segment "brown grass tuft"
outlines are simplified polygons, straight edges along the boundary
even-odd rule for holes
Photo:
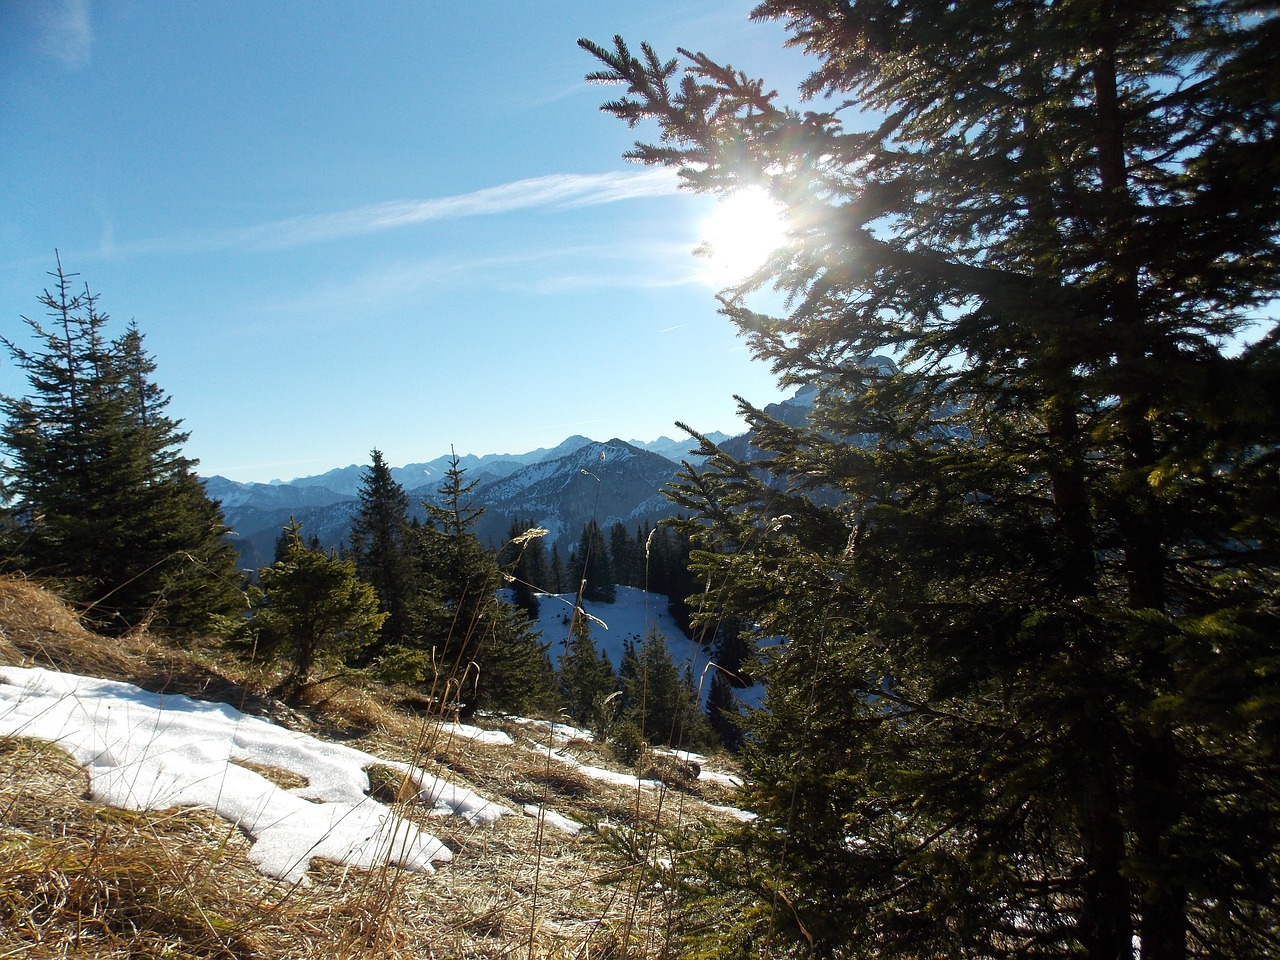
[[[0,659],[11,666],[42,666],[80,673],[98,671],[97,676],[127,673],[130,669],[130,661],[84,627],[73,610],[53,593],[23,576],[0,576]]]

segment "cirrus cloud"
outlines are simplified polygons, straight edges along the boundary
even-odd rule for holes
[[[36,48],[43,55],[59,61],[69,68],[78,69],[88,66],[91,60],[93,40],[90,0],[40,0],[37,10],[39,21]]]
[[[430,221],[497,214],[526,209],[580,207],[677,193],[680,184],[675,172],[662,168],[634,172],[628,171],[593,174],[557,174],[519,180],[458,195],[425,199],[380,202],[333,213],[291,218],[267,223],[239,232],[239,242],[266,247],[289,247],[375,233]]]

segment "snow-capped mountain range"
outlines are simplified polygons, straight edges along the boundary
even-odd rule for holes
[[[553,448],[541,448],[521,454],[459,455],[458,460],[467,481],[479,480],[471,498],[486,509],[476,528],[482,543],[500,545],[516,518],[548,529],[545,546],[557,545],[565,558],[576,543],[584,525],[593,518],[607,531],[617,521],[632,529],[675,515],[675,507],[662,493],[686,460],[697,461],[695,441],[663,437],[651,442],[612,440],[603,443],[576,434]],[[366,465],[350,465],[317,475],[267,483],[242,483],[219,476],[204,478],[208,496],[220,502],[246,570],[270,564],[276,539],[291,518],[301,524],[304,537],[316,536],[325,548],[337,547],[347,539]],[[392,477],[406,490],[415,516],[424,517],[423,501],[434,501],[452,457],[448,455],[391,469]],[[813,389],[804,387],[792,398],[766,408],[769,413],[790,423],[803,419],[813,402]],[[715,433],[708,435],[714,443],[745,447],[747,438]]]

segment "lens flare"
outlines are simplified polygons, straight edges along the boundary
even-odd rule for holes
[[[782,207],[762,188],[750,187],[723,198],[702,226],[703,245],[701,250],[706,256],[707,278],[718,286],[732,285],[744,279],[760,266],[770,254],[786,241],[786,231],[782,216]]]

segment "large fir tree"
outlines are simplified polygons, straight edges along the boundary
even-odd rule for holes
[[[411,616],[417,584],[417,563],[409,517],[409,500],[400,484],[395,481],[381,451],[374,449],[371,453],[371,463],[362,475],[358,507],[351,526],[350,547],[358,575],[373,587],[382,608],[388,615],[382,626],[378,642],[365,651],[367,656],[375,656],[387,648],[405,644],[412,634]]]
[[[434,647],[432,686],[437,696],[457,705],[462,715],[468,716],[481,706],[494,709],[523,710],[545,707],[551,696],[551,670],[545,647],[521,608],[499,601],[497,591],[504,584],[496,557],[483,547],[473,530],[484,509],[475,505],[469,496],[477,481],[467,481],[455,455],[438,490],[439,501],[425,504],[428,516],[419,533],[423,573],[423,588],[417,616],[418,642]]]
[[[10,457],[5,469],[17,522],[10,529],[9,560],[28,573],[60,579],[101,629],[120,631],[145,624],[181,633],[207,628],[217,618],[243,608],[240,580],[220,509],[208,499],[194,471],[195,463],[180,452],[189,435],[165,412],[170,398],[154,383],[155,362],[144,350],[142,333],[133,324],[116,340],[107,338],[108,319],[87,287],[78,293],[59,260],[54,289],[41,295],[50,323],[26,319],[38,346],[30,350],[6,340],[5,346],[28,377],[28,395],[3,398],[3,440]]]
[[[783,21],[815,66],[803,93],[830,98],[822,111],[784,109],[761,83],[698,54],[667,62],[647,48],[585,46],[605,64],[595,79],[626,83],[629,93],[605,108],[630,123],[657,120],[663,142],[634,150],[640,161],[678,165],[693,188],[726,192],[761,184],[785,205],[791,240],[752,278],[722,295],[723,309],[786,381],[820,388],[812,423],[793,428],[744,405],[764,459],[750,468],[705,445],[711,469],[686,476],[679,499],[700,514],[709,550],[699,557],[720,607],[787,641],[765,662],[769,710],[757,714],[746,742],[756,821],[707,882],[742,922],[715,928],[715,952],[741,955],[1047,957],[1247,957],[1279,954],[1280,817],[1275,638],[1280,630],[1277,536],[1280,332],[1263,309],[1276,295],[1280,228],[1276,4],[1243,0],[994,2],[984,0],[764,0],[754,15]],[[750,290],[772,279],[785,295],[783,315],[768,315]]]

